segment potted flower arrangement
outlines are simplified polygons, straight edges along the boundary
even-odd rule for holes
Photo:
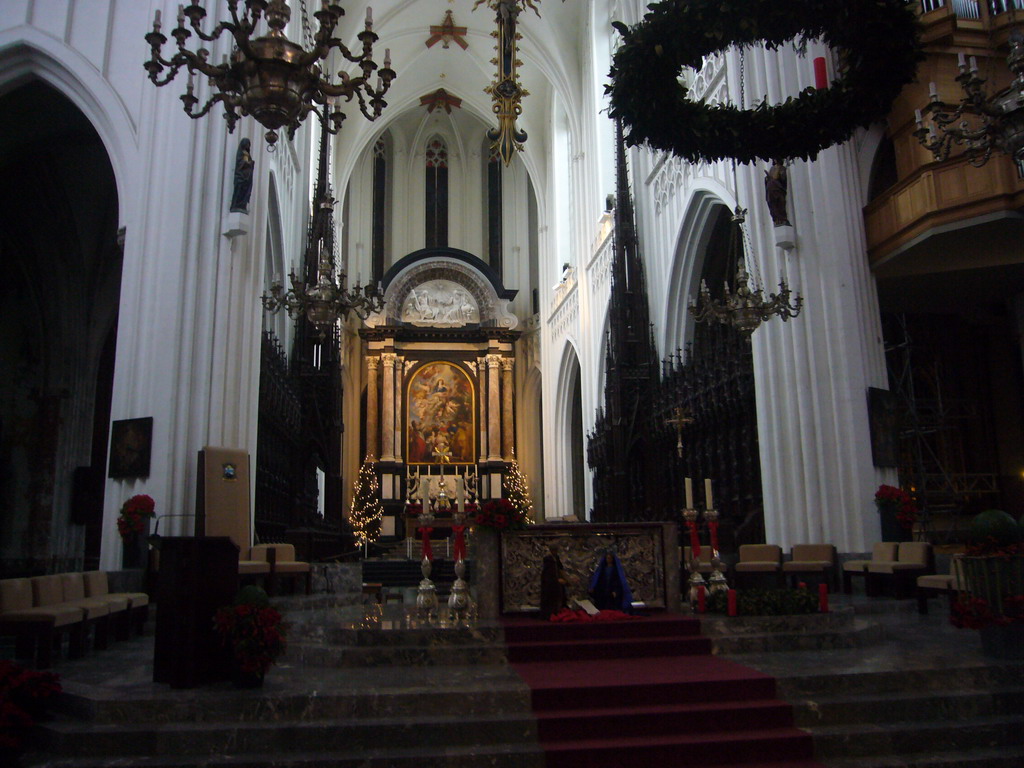
[[[515,508],[509,500],[502,498],[484,503],[477,512],[474,518],[476,525],[493,528],[497,530],[521,530],[527,527],[527,517],[524,511]]]
[[[281,614],[269,605],[269,599],[262,587],[246,586],[241,589],[232,605],[219,608],[214,617],[215,628],[223,643],[231,652],[233,664],[232,673],[233,682],[240,687],[257,687],[262,685],[265,673],[285,649],[287,625],[283,622]]]
[[[963,555],[957,557],[957,563],[962,575],[962,591],[952,607],[951,620],[955,626],[979,630],[986,655],[1002,658],[1024,658],[1024,540],[1024,531],[1011,516],[1000,510],[988,510],[976,515],[968,530],[968,544]]]
[[[0,759],[3,764],[17,765],[16,760],[24,745],[23,741],[29,730],[43,715],[49,700],[62,690],[56,674],[28,669],[10,660],[0,660]]]
[[[123,503],[117,522],[118,531],[122,539],[123,545],[123,556],[122,565],[126,568],[139,568],[143,566],[145,555],[146,546],[144,534],[148,532],[148,519],[155,517],[155,503],[151,496],[140,494],[132,497]]]
[[[910,540],[913,528],[918,519],[918,511],[916,503],[910,494],[898,487],[882,484],[875,493],[875,500],[880,516],[882,540],[887,541],[903,541]]]

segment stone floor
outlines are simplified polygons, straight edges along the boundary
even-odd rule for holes
[[[410,632],[395,633],[395,643],[375,641],[394,648],[401,662],[393,665],[378,650],[355,658],[368,660],[368,665],[325,660],[312,646],[342,642],[357,646],[365,641],[365,630],[410,629],[410,612],[401,602],[388,602],[369,623],[364,607],[338,604],[325,597],[285,598],[277,604],[304,636],[317,626],[313,639],[296,642],[269,674],[260,692],[238,691],[226,682],[180,691],[152,681],[153,635],[149,633],[76,660],[60,659],[54,666],[65,688],[65,711],[92,717],[102,709],[110,720],[174,720],[195,711],[238,709],[242,698],[263,700],[244,717],[255,720],[276,707],[294,706],[308,698],[312,718],[317,698],[332,698],[331,706],[337,708],[339,695],[354,702],[412,699],[429,691],[443,692],[439,707],[456,707],[456,691],[473,692],[479,711],[511,711],[524,706],[528,712],[529,690],[509,665],[502,663],[499,654],[484,652],[468,655],[477,663],[461,664],[451,650],[453,644],[484,648],[500,648],[501,634],[495,624],[480,623],[476,628],[442,632],[414,626],[421,634],[419,655],[401,655]],[[894,673],[970,670],[976,688],[978,668],[991,668],[990,679],[998,681],[1010,667],[1014,677],[1024,683],[1024,662],[993,661],[983,655],[978,632],[951,627],[944,601],[932,600],[930,615],[918,615],[915,601],[835,595],[831,604],[836,613],[850,612],[877,629],[856,640],[858,647],[825,646],[795,651],[765,650],[725,655],[778,678],[781,696],[804,702],[816,685],[841,694],[846,679],[850,680],[849,691],[856,692],[855,679]],[[764,646],[778,649],[778,641]]]

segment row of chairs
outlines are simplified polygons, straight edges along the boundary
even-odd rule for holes
[[[836,548],[830,544],[797,544],[792,547],[789,559],[784,561],[781,546],[769,544],[740,545],[738,552],[739,558],[732,568],[737,587],[748,586],[756,581],[769,582],[778,587],[788,580],[794,585],[801,581],[816,580],[834,586],[836,579]],[[711,547],[701,547],[698,570],[703,574],[711,573]],[[691,561],[691,548],[687,546],[684,550],[684,565]]]
[[[94,648],[101,650],[108,646],[111,629],[117,639],[127,639],[133,627],[141,634],[148,614],[149,597],[145,592],[110,593],[107,573],[103,571],[91,571],[83,573],[68,573],[0,580],[0,636],[15,636],[17,657],[29,659],[39,670],[51,667],[54,646],[61,642],[65,632],[69,638],[69,656],[73,658],[84,654],[91,632]]]
[[[871,558],[846,561],[843,565],[843,587],[846,594],[852,593],[852,578],[865,578],[865,593],[870,596],[877,596],[887,592],[898,598],[911,597],[916,589],[918,577],[935,574],[934,556],[931,544],[924,542],[879,542],[873,545]]]

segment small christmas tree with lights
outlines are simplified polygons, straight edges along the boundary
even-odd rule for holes
[[[534,520],[534,511],[527,481],[525,476],[521,471],[517,461],[513,459],[509,468],[503,479],[504,498],[508,500],[516,510],[530,522]]]
[[[378,481],[372,463],[367,459],[363,463],[357,477],[354,492],[349,518],[358,545],[363,546],[374,541],[379,537],[383,510],[380,498]]]

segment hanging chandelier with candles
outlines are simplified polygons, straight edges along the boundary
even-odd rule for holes
[[[1018,28],[1010,33],[1007,63],[1014,77],[1009,86],[989,97],[983,88],[986,80],[978,76],[977,59],[972,55],[968,61],[962,53],[958,55],[959,74],[955,77],[965,94],[957,106],[940,101],[935,83],[930,84],[930,100],[923,110],[915,110],[917,128],[913,135],[939,161],[947,160],[954,145],[964,146],[964,155],[973,166],[980,167],[985,164],[996,149],[1010,156],[1017,162],[1024,161],[1024,36]],[[925,116],[930,124],[926,125]]]
[[[386,50],[382,68],[372,59],[373,45],[379,38],[373,31],[372,13],[368,7],[364,28],[357,36],[362,46],[362,53],[355,54],[333,34],[344,11],[339,4],[324,0],[320,9],[313,14],[319,25],[316,33],[306,40],[309,49],[286,38],[284,31],[292,13],[286,0],[244,0],[244,9],[239,13],[240,0],[227,0],[230,21],[221,21],[208,33],[202,29],[207,10],[196,0],[178,8],[177,25],[171,32],[179,50],[166,60],[161,52],[167,38],[161,31],[161,11],[156,11],[153,28],[144,38],[151,48],[151,58],[143,64],[152,82],[159,87],[171,82],[183,66],[188,72],[186,91],[181,97],[186,114],[195,119],[206,115],[217,102],[223,104],[230,133],[240,116],[251,115],[266,129],[267,144],[273,149],[283,127],[290,138],[310,112],[316,112],[329,132],[337,133],[346,117],[337,103],[356,101],[362,114],[371,121],[377,118],[386,105],[384,98],[396,74],[390,65],[390,53]],[[232,53],[214,65],[206,48],[191,50],[185,46],[193,34],[201,41],[214,42],[226,31],[233,37]],[[358,69],[358,75],[339,70],[337,83],[323,76],[320,63],[335,49]],[[195,96],[195,72],[207,77],[215,92],[198,111],[199,98]],[[255,37],[265,22],[266,33]],[[305,30],[305,11],[303,2],[303,25]],[[376,84],[370,83],[376,71]]]
[[[351,311],[364,320],[371,313],[382,311],[384,300],[379,287],[371,284],[362,287],[358,281],[352,289],[348,289],[345,271],[340,272],[340,281],[335,280],[333,263],[326,250],[321,249],[315,285],[308,286],[291,271],[289,278],[292,287],[285,289],[281,282],[274,282],[269,289],[269,294],[262,295],[262,302],[267,311],[276,312],[284,308],[294,320],[304,315],[317,329],[321,338],[325,337],[327,329],[345,319]]]
[[[698,297],[688,308],[697,322],[729,324],[747,338],[765,321],[777,316],[784,321],[797,316],[802,309],[803,299],[799,294],[791,301],[792,291],[783,279],[779,283],[779,294],[769,294],[766,299],[759,280],[752,277],[746,269],[742,253],[742,225],[745,220],[746,210],[737,206],[733,214],[730,236],[730,269],[735,262],[735,287],[731,289],[727,280],[724,285],[724,292],[720,299],[712,298],[706,283],[703,279]]]

